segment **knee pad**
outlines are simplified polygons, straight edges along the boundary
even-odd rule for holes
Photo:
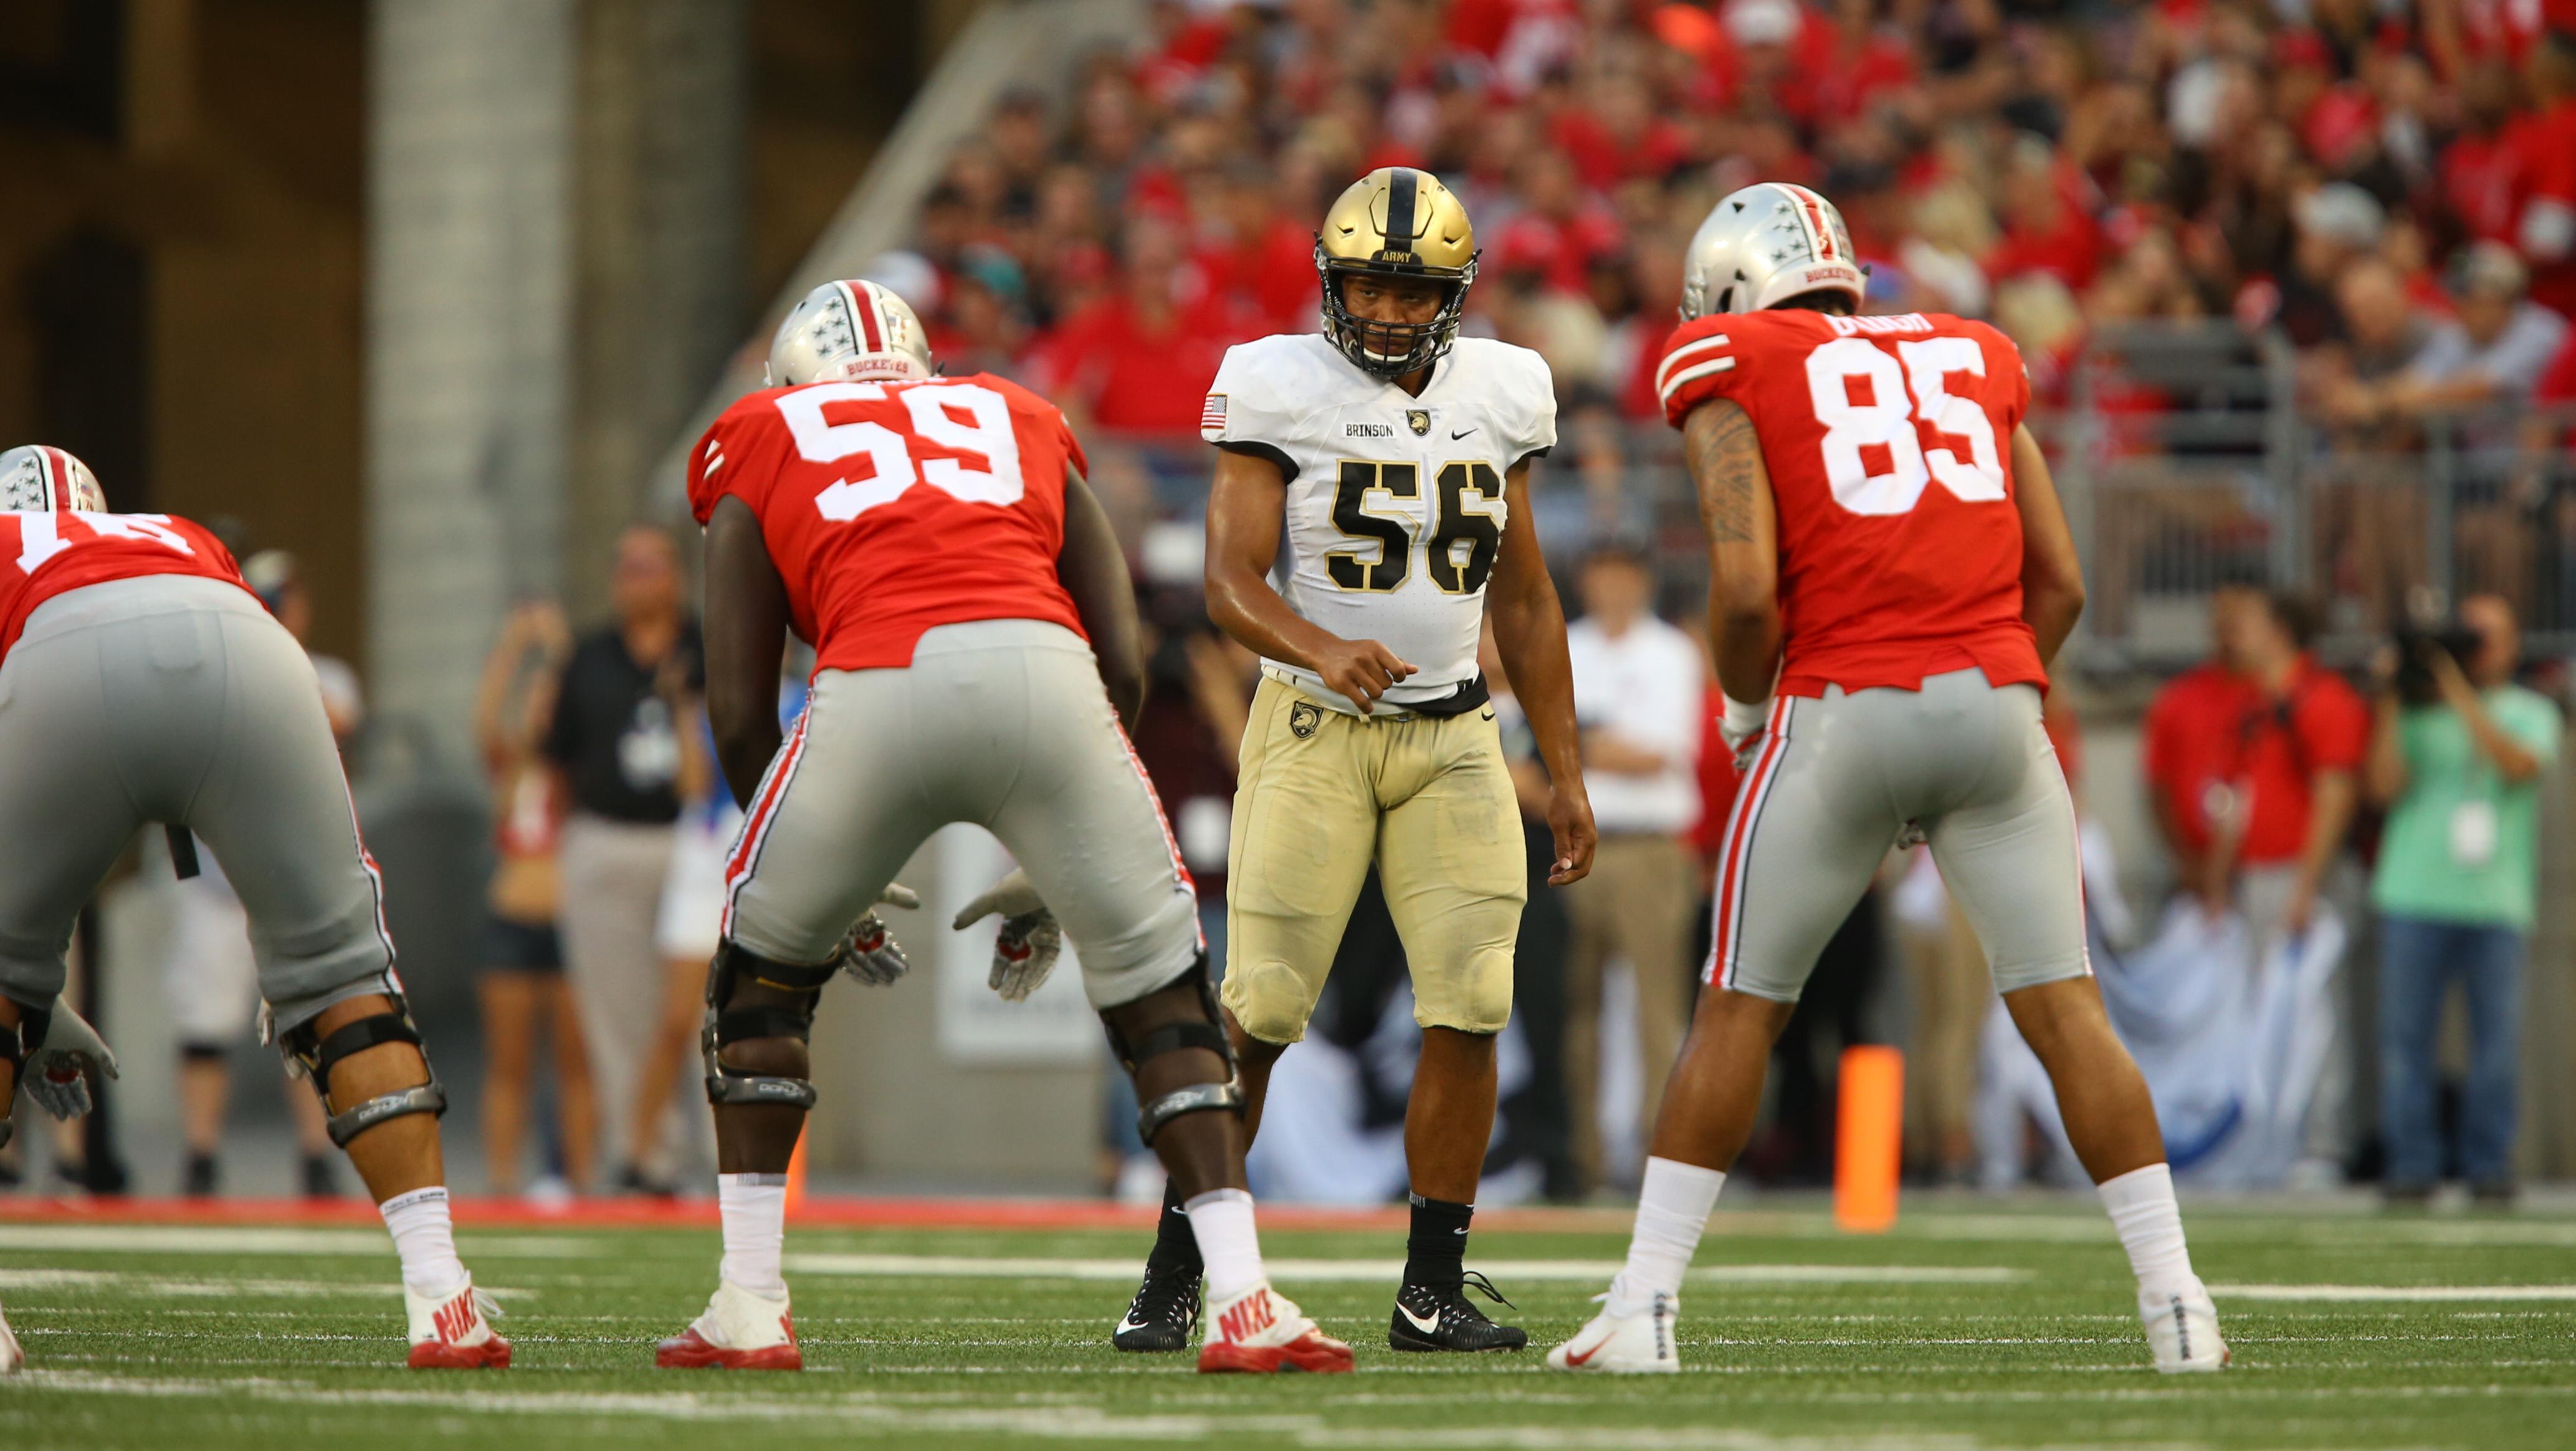
[[[392,1009],[348,1022],[323,1037],[309,1021],[278,1036],[278,1044],[293,1070],[308,1079],[326,1111],[326,1129],[334,1145],[343,1149],[357,1136],[382,1122],[412,1114],[443,1116],[447,1103],[402,993],[387,989]],[[339,1062],[361,1051],[388,1043],[406,1043],[420,1051],[427,1082],[376,1096],[339,1113],[332,1112],[330,1074]]]
[[[1170,1023],[1147,1032],[1131,1045],[1115,1027],[1106,1024],[1114,1053],[1132,1078],[1143,1061],[1175,1051],[1201,1049],[1217,1053],[1224,1060],[1227,1076],[1225,1082],[1195,1084],[1180,1088],[1141,1105],[1138,1123],[1139,1136],[1150,1149],[1155,1133],[1173,1119],[1194,1112],[1228,1111],[1242,1118],[1248,1104],[1241,1087],[1236,1057],[1223,1026],[1216,995],[1203,951],[1186,972],[1194,979],[1205,1018],[1199,1022]]]
[[[794,965],[767,959],[729,940],[721,942],[711,964],[703,1024],[700,1038],[706,1094],[710,1104],[772,1104],[810,1110],[818,1096],[806,1078],[745,1073],[725,1065],[720,1050],[737,1042],[783,1037],[806,1044],[821,990],[842,967],[841,951],[820,965]],[[796,1006],[764,1005],[734,1006],[735,992],[746,982],[801,996]]]

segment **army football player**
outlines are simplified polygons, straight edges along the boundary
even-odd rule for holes
[[[507,1367],[511,1358],[454,1247],[436,1117],[446,1105],[405,1005],[382,915],[379,875],[363,844],[312,663],[249,589],[225,546],[195,522],[160,514],[113,514],[89,468],[58,448],[26,447],[0,454],[0,751],[0,838],[33,844],[0,879],[0,1106],[20,1084],[59,1117],[87,1108],[82,1065],[112,1066],[104,1045],[58,1002],[74,920],[142,824],[160,822],[210,847],[247,910],[269,1037],[320,1095],[331,1140],[346,1152],[379,1205],[399,1252],[413,1368]],[[0,1369],[12,1368],[19,1350],[0,1325]]]
[[[1564,620],[1526,503],[1530,464],[1555,443],[1553,382],[1537,353],[1457,333],[1478,257],[1467,212],[1429,172],[1390,167],[1356,181],[1329,209],[1315,247],[1326,333],[1270,336],[1229,350],[1207,401],[1201,431],[1219,450],[1208,517],[1207,594],[1213,620],[1263,660],[1241,754],[1229,856],[1229,957],[1221,994],[1256,1129],[1273,1064],[1304,1032],[1372,860],[1409,961],[1422,1044],[1405,1122],[1413,1223],[1389,1340],[1398,1351],[1518,1350],[1527,1338],[1468,1302],[1463,1252],[1495,1108],[1495,1040],[1510,1016],[1513,949],[1528,883],[1517,806],[1477,656],[1481,618],[1490,607],[1503,665],[1529,716],[1551,779],[1552,883],[1574,882],[1588,872],[1596,838],[1580,767]],[[1144,1281],[1112,1339],[1123,1350],[1175,1350],[1185,1343],[1201,1274],[1179,1189],[1170,1190]]]
[[[938,377],[917,316],[895,293],[865,281],[824,283],[789,314],[770,352],[771,387],[745,396],[716,421],[691,455],[692,508],[706,528],[708,702],[724,773],[747,813],[731,855],[702,1043],[718,1137],[724,1253],[708,1310],[656,1353],[665,1368],[801,1369],[781,1266],[785,1171],[814,1095],[806,1045],[820,992],[842,970],[882,983],[905,966],[869,910],[904,860],[939,826],[967,820],[991,829],[1022,865],[956,921],[1002,914],[991,983],[1005,998],[1024,998],[1046,976],[1068,934],[1078,948],[1085,990],[1139,1091],[1142,1132],[1186,1197],[1212,1289],[1202,1372],[1350,1371],[1352,1354],[1268,1286],[1244,1175],[1241,1095],[1214,996],[1191,882],[1124,729],[1141,707],[1145,680],[1132,586],[1105,511],[1084,481],[1085,459],[1058,408],[990,374]],[[783,741],[777,711],[779,668],[790,629],[817,651],[806,710]]]
[[[2090,971],[2075,824],[2068,787],[2040,721],[2047,669],[2084,605],[2076,550],[2043,456],[2025,426],[2030,385],[2014,345],[1987,324],[1941,315],[1856,316],[1865,284],[1837,209],[1803,186],[1763,183],[1721,198],[1689,246],[1680,326],[1668,341],[1656,382],[1670,423],[1681,430],[1710,545],[1710,627],[1725,699],[1724,736],[1746,763],[1718,866],[1713,945],[1694,1022],[1660,1104],[1628,1258],[1599,1315],[1548,1357],[1556,1369],[1662,1373],[1678,1369],[1673,1336],[1682,1279],[1726,1175],[1752,1130],[1768,1058],[1822,949],[1900,834],[1920,831],[1984,950],[2011,1017],[2050,1074],[2068,1133],[2113,1220],[2137,1276],[2139,1310],[2159,1371],[2216,1371],[2228,1361],[2209,1296],[2193,1273],[2153,1106],[2139,1070],[2111,1030]]]

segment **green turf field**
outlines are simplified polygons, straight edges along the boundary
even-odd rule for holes
[[[1016,1447],[1067,1443],[1318,1447],[1967,1448],[1988,1446],[2459,1447],[2479,1451],[2576,1445],[2576,1218],[2194,1212],[2197,1265],[2216,1291],[2237,1367],[2217,1378],[2157,1378],[2131,1312],[2127,1268],[2098,1214],[1914,1209],[1891,1237],[1841,1238],[1817,1214],[1722,1212],[1685,1296],[1684,1376],[1646,1381],[1554,1375],[1538,1367],[1539,1351],[1580,1324],[1602,1282],[1587,1265],[1623,1251],[1618,1233],[1480,1233],[1476,1259],[1518,1302],[1537,1349],[1473,1360],[1400,1355],[1384,1348],[1392,1284],[1368,1264],[1401,1255],[1396,1232],[1269,1234],[1280,1285],[1360,1350],[1354,1377],[1200,1378],[1184,1357],[1126,1357],[1104,1343],[1142,1247],[1132,1233],[792,1231],[789,1267],[809,1369],[802,1377],[653,1371],[650,1343],[690,1318],[711,1286],[714,1232],[466,1230],[463,1252],[503,1301],[518,1363],[509,1373],[431,1376],[404,1372],[390,1253],[379,1231],[0,1223],[0,1290],[32,1368],[0,1386],[0,1447],[382,1448],[440,1445],[849,1445]]]

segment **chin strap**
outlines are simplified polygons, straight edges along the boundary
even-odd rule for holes
[[[1149,1148],[1158,1130],[1174,1119],[1195,1112],[1224,1111],[1243,1117],[1247,1106],[1232,1045],[1223,1028],[1213,983],[1209,979],[1206,957],[1201,952],[1188,971],[1196,981],[1206,1021],[1167,1024],[1147,1032],[1131,1045],[1112,1027],[1108,1029],[1114,1052],[1132,1078],[1142,1061],[1176,1051],[1198,1049],[1217,1053],[1226,1065],[1227,1081],[1189,1085],[1159,1096],[1140,1107],[1138,1134]]]
[[[310,1081],[328,1116],[326,1127],[334,1145],[344,1149],[356,1136],[388,1120],[414,1114],[443,1115],[448,1101],[432,1069],[426,1083],[378,1095],[334,1114],[329,1084],[332,1070],[346,1058],[387,1043],[405,1043],[422,1050],[422,1065],[429,1070],[425,1049],[402,994],[390,992],[391,1010],[350,1021],[323,1037],[309,1022],[281,1035],[279,1042],[291,1065]]]

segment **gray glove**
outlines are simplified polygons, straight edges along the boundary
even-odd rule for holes
[[[21,1085],[26,1095],[55,1118],[66,1120],[89,1113],[94,1105],[87,1075],[95,1071],[112,1080],[120,1076],[115,1057],[94,1029],[59,997],[54,1005],[45,1039],[27,1055]]]
[[[968,903],[951,924],[959,930],[998,912],[1003,918],[996,941],[988,984],[1004,1001],[1024,1001],[1048,978],[1060,954],[1063,938],[1060,926],[1038,896],[1023,870],[1015,869],[993,887]]]
[[[871,987],[889,985],[909,971],[910,964],[901,947],[877,913],[872,909],[855,923],[845,939],[844,971]],[[881,894],[877,903],[908,910],[918,909],[922,904],[917,892],[899,883],[892,883]]]

